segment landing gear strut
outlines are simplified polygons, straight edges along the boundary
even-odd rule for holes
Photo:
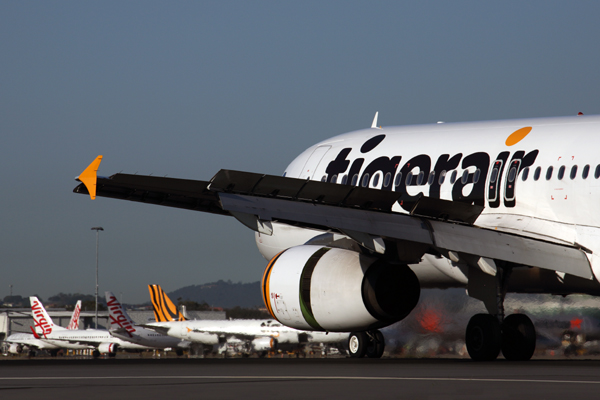
[[[371,330],[373,331],[359,332],[352,332],[349,337],[348,345],[350,356],[354,358],[363,358],[365,355],[370,358],[381,358],[385,348],[385,342],[383,334],[378,330]]]

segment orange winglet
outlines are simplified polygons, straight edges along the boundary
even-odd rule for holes
[[[103,157],[104,156],[100,155],[75,179],[83,183],[87,189],[89,193],[92,200],[94,200],[96,196],[97,172],[98,168]]]

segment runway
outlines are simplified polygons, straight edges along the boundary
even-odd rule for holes
[[[503,360],[487,363],[477,363],[462,359],[341,359],[172,359],[20,360],[0,362],[0,392],[3,399],[51,398],[56,399],[93,399],[126,398],[162,399],[195,397],[205,399],[266,399],[273,398],[296,399],[366,398],[393,399],[465,399],[475,398],[498,399],[515,398],[562,399],[587,396],[594,399],[600,391],[599,360],[535,360],[523,363],[508,362]]]

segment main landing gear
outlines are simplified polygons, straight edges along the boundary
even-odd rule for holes
[[[498,317],[488,314],[477,314],[471,318],[467,327],[466,334],[466,347],[471,358],[475,361],[490,361],[496,359],[501,351],[503,355],[507,360],[514,361],[522,361],[529,360],[532,356],[535,350],[536,342],[536,335],[534,326],[531,320],[525,314],[514,314],[507,317],[500,323]]]
[[[530,318],[523,314],[514,314],[504,317],[504,300],[506,293],[507,283],[511,270],[510,266],[506,265],[502,268],[497,268],[494,263],[494,275],[474,268],[469,268],[469,284],[468,291],[470,296],[483,301],[489,314],[477,314],[472,317],[467,326],[465,340],[468,353],[474,361],[487,361],[496,360],[501,350],[505,359],[512,361],[526,361],[532,357],[536,346],[536,335],[535,328]],[[488,290],[493,287],[496,290]]]
[[[372,331],[352,332],[349,337],[348,345],[350,356],[354,358],[363,358],[365,355],[370,358],[381,358],[385,348],[385,342],[383,334],[378,330],[370,330]]]

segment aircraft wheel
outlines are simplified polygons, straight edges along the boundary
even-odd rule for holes
[[[514,361],[525,361],[530,359],[535,351],[536,343],[536,335],[535,328],[530,318],[523,314],[512,314],[504,319],[502,326],[502,353],[507,360]]]
[[[28,352],[28,356],[31,357],[35,357],[37,353],[33,350],[31,350]]]
[[[351,357],[356,358],[360,358],[364,357],[366,352],[369,339],[365,332],[352,332],[349,337],[348,342],[349,352]]]
[[[181,349],[176,349],[175,352],[178,357],[184,356],[183,355],[183,350]]]
[[[94,358],[98,358],[100,356],[100,352],[96,349],[92,351],[92,357]]]
[[[373,338],[369,337],[369,342],[366,348],[366,356],[370,358],[381,358],[383,354],[385,347],[385,340],[383,334],[379,330],[371,331]]]
[[[477,314],[472,317],[468,324],[465,338],[467,350],[471,358],[475,361],[492,361],[498,357],[501,347],[501,341],[502,337],[500,324],[496,317],[488,314]]]

